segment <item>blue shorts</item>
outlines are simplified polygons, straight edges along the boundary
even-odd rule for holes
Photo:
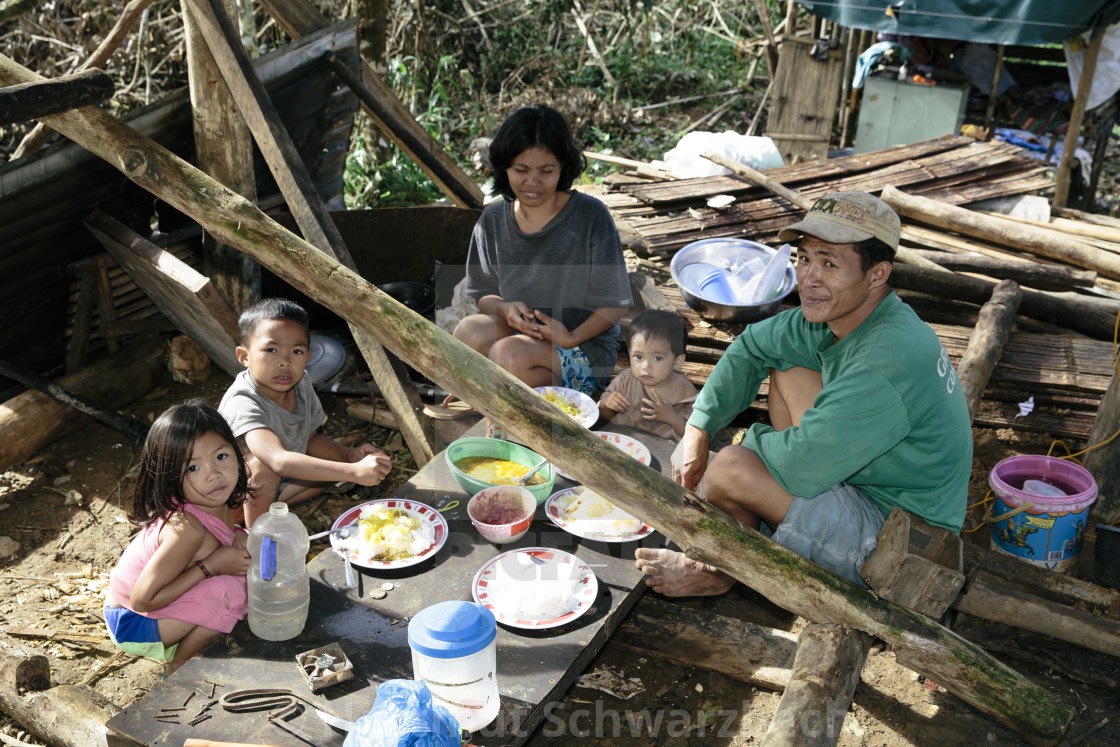
[[[567,348],[554,347],[560,357],[562,374],[562,386],[592,396],[597,389],[597,382],[593,374],[589,360],[586,355],[579,347]]]
[[[876,546],[878,532],[886,519],[875,504],[857,489],[845,483],[841,483],[813,498],[794,497],[788,512],[773,534],[773,540],[834,573],[867,588],[857,569]]]
[[[163,661],[169,661],[173,658],[178,644],[166,646],[161,642],[157,620],[145,616],[123,607],[104,606],[103,612],[109,635],[116,646],[127,653]]]

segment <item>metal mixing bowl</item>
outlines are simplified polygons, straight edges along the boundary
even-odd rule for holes
[[[758,257],[768,261],[776,251],[761,243],[743,239],[727,238],[712,238],[690,243],[675,253],[669,269],[687,305],[709,320],[730,322],[754,322],[773,315],[784,300],[795,289],[796,271],[792,263],[787,269],[784,290],[777,296],[765,302],[756,304],[731,304],[717,302],[704,297],[697,288],[689,287],[682,279],[682,271],[687,266],[696,263],[705,263],[726,269],[739,262]]]

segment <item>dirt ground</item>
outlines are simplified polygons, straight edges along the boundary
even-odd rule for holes
[[[127,518],[136,467],[131,446],[120,433],[92,422],[78,432],[54,444],[18,468],[0,474],[0,537],[9,537],[21,546],[13,555],[0,560],[0,619],[13,628],[45,628],[57,634],[96,636],[89,641],[53,640],[0,633],[0,651],[17,647],[42,653],[50,659],[53,684],[87,683],[122,709],[137,700],[161,679],[162,666],[116,652],[102,629],[101,595],[109,573],[134,531]],[[531,739],[529,744],[744,745],[760,743],[781,695],[717,673],[635,656],[631,650],[608,644],[587,672],[615,673],[636,692],[630,699],[576,684]],[[840,726],[839,745],[1019,744],[1023,739],[917,673],[898,665],[892,652],[877,647],[868,658],[854,702]],[[1120,698],[1109,692],[1009,659],[1008,663],[1078,710],[1068,731],[1070,744],[1120,744]],[[1045,453],[1051,439],[1013,431],[975,430],[977,448],[969,503],[984,498],[988,471],[998,460],[1015,453]],[[721,598],[686,601],[695,608],[795,632],[806,623],[741,586]],[[124,411],[148,423],[168,405],[196,396],[216,404],[229,381],[215,370],[204,384],[187,387],[166,378],[154,391]],[[345,399],[324,395],[330,436],[368,440],[392,451],[392,431],[372,428],[345,415]],[[385,486],[344,491],[355,503],[382,495],[411,474],[411,458],[396,450],[398,467]],[[311,532],[329,527],[327,501],[315,501],[296,508]],[[41,744],[21,726],[0,714],[0,733],[16,743]]]

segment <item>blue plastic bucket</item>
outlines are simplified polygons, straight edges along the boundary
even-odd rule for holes
[[[991,547],[1034,565],[1059,573],[1070,573],[1080,551],[1090,507],[1097,497],[1098,488],[1093,477],[1086,469],[1071,461],[1046,456],[1020,455],[1001,460],[989,473],[989,483],[996,498],[992,514]],[[1036,481],[1064,492],[1064,496],[1042,495],[1023,486],[1030,481]]]

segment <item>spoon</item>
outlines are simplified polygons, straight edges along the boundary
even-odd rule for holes
[[[528,482],[530,478],[546,464],[548,463],[548,458],[542,460],[533,467],[516,481],[516,485],[521,486],[525,486]]]
[[[348,539],[352,530],[355,528],[355,524],[349,524],[314,534],[309,537],[309,541],[313,541],[334,534],[338,534],[339,539]]]

